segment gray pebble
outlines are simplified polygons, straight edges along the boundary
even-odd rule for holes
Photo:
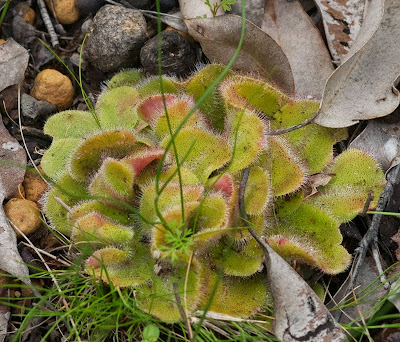
[[[123,68],[127,68],[137,66],[140,50],[146,39],[146,31],[147,27],[146,22],[142,14],[138,11],[118,6],[106,5],[99,10],[93,20],[85,46],[85,52],[90,63],[104,72],[113,72]]]
[[[25,124],[30,124],[35,123],[38,119],[47,117],[48,116],[56,111],[55,105],[45,101],[39,101],[27,94],[21,94],[21,110],[23,119]]]
[[[138,9],[149,9],[152,3],[152,0],[124,0],[128,3]]]
[[[91,23],[92,25],[93,20],[92,19],[88,19],[84,21],[81,27],[82,35],[86,35],[89,31]]]
[[[89,14],[94,14],[105,4],[105,0],[75,0],[75,2],[76,6],[81,14],[85,16]]]
[[[196,50],[189,41],[176,31],[163,31],[161,34],[161,63],[162,73],[184,77],[190,73],[195,69],[194,66],[197,60],[197,55]],[[146,42],[142,49],[141,48],[140,57],[141,63],[145,71],[151,74],[158,74],[158,37],[156,36]]]

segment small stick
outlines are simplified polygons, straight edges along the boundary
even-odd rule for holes
[[[316,111],[311,117],[300,123],[296,125],[289,127],[281,129],[269,129],[266,131],[266,135],[270,136],[279,135],[285,134],[303,127],[313,123],[314,119],[318,116],[319,112],[320,111]]]
[[[182,305],[181,299],[179,294],[179,290],[178,283],[174,282],[173,284],[173,288],[175,297],[179,312],[183,320],[189,336],[190,340],[193,338],[193,332],[189,321],[184,309]]]
[[[391,285],[386,282],[386,276],[385,276],[380,257],[380,253],[379,251],[378,244],[375,240],[371,247],[372,255],[379,273],[381,282],[386,290],[388,290],[390,286]],[[369,191],[367,200],[364,206],[363,212],[359,215],[367,220],[368,226],[371,226],[371,221],[367,214],[370,204],[373,200],[374,198],[373,191]]]
[[[370,205],[374,198],[373,190],[372,192],[371,189],[368,193],[368,196],[363,209],[362,213],[359,215],[366,218],[368,218],[367,213],[368,210]],[[370,222],[369,223],[370,225]]]
[[[52,24],[45,4],[43,0],[37,0],[42,18],[45,25],[50,36],[51,43],[54,48],[58,48],[59,47],[59,43],[57,35]]]
[[[355,281],[358,275],[360,267],[364,260],[366,255],[367,250],[373,241],[377,241],[380,223],[382,216],[381,214],[374,214],[368,231],[364,236],[355,252],[353,273],[352,274],[352,279],[349,286],[353,287]],[[387,172],[387,183],[385,188],[381,194],[377,205],[376,212],[383,212],[387,204],[393,193],[395,184],[396,184],[400,171],[400,166],[397,165]]]
[[[384,289],[387,290],[390,288],[390,284],[387,281],[381,261],[380,254],[377,241],[373,241],[371,248],[372,252],[373,259],[374,259],[377,270],[380,275],[380,280],[383,285]]]

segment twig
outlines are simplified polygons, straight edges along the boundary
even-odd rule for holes
[[[381,261],[378,245],[377,241],[373,241],[371,248],[372,255],[379,274],[380,274],[380,280],[386,290],[388,290],[390,286],[390,285],[386,280],[386,276],[385,276]],[[362,217],[367,221],[369,227],[370,225],[371,227],[371,220],[367,214],[370,204],[373,200],[374,198],[373,191],[369,191],[367,200],[364,206],[363,212],[359,215]]]
[[[320,111],[316,111],[311,117],[300,123],[296,125],[289,127],[281,129],[269,129],[266,131],[266,135],[268,136],[281,135],[298,129],[313,123],[314,119],[318,116],[319,112]]]
[[[173,284],[173,288],[175,297],[179,312],[183,320],[189,336],[190,340],[193,338],[193,332],[188,318],[182,305],[181,299],[179,294],[179,290],[178,283],[174,282]]]
[[[374,214],[368,231],[364,236],[355,252],[354,265],[352,279],[350,283],[351,288],[354,284],[355,280],[358,276],[359,270],[365,258],[367,250],[370,245],[373,241],[377,241],[380,223],[382,216],[381,214]],[[387,204],[393,193],[395,185],[399,176],[400,166],[397,165],[387,172],[387,183],[385,188],[381,194],[377,205],[376,212],[383,212]]]
[[[368,196],[366,202],[365,202],[363,210],[360,216],[364,217],[368,219],[367,212],[369,208],[372,201],[373,201],[374,197],[373,191],[370,190],[368,193]],[[370,221],[369,224],[370,226]]]
[[[373,259],[374,259],[377,270],[380,275],[380,280],[383,285],[384,289],[388,290],[390,288],[390,284],[387,281],[381,261],[380,254],[377,241],[373,241],[371,248],[372,252]]]
[[[57,35],[52,24],[45,4],[43,0],[37,0],[42,18],[45,25],[50,36],[51,43],[54,48],[58,48],[59,47],[59,43]]]

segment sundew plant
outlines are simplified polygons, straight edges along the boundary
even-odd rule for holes
[[[351,220],[362,211],[370,190],[378,196],[384,185],[384,175],[375,161],[361,150],[349,149],[333,159],[333,145],[346,137],[346,130],[326,128],[313,124],[275,136],[277,130],[299,124],[312,116],[318,108],[318,102],[294,100],[261,79],[228,71],[215,89],[196,107],[197,102],[225,68],[220,65],[208,65],[183,82],[167,77],[147,78],[138,70],[120,72],[111,79],[99,98],[95,107],[100,127],[89,112],[71,110],[58,113],[47,121],[44,131],[53,137],[53,143],[42,159],[42,168],[55,182],[45,198],[45,212],[54,228],[67,235],[79,246],[90,246],[92,253],[84,262],[84,272],[116,287],[135,289],[135,300],[138,307],[165,322],[176,322],[182,319],[176,296],[177,288],[187,315],[204,309],[233,317],[248,318],[272,303],[263,271],[263,251],[245,228],[247,224],[239,214],[239,191],[243,169],[249,169],[249,177],[244,195],[245,210],[252,228],[277,252],[286,259],[308,264],[331,275],[344,271],[350,263],[350,256],[341,244],[340,224]],[[312,174],[329,175],[330,181],[313,192]]]

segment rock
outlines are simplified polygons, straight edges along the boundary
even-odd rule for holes
[[[46,117],[56,111],[56,106],[53,104],[46,101],[38,101],[33,97],[27,94],[23,94],[21,97],[21,108],[24,124],[31,124],[35,123],[38,119],[42,117]]]
[[[68,77],[53,69],[45,69],[39,73],[36,77],[34,81],[34,85],[30,93],[35,99],[49,102],[55,105],[58,110],[62,110],[67,108],[71,106],[73,101],[74,91],[72,83]]]
[[[54,6],[54,11],[59,22],[59,23],[64,24],[70,24],[74,23],[79,19],[80,15],[79,11],[75,4],[75,0],[52,0],[52,2]],[[51,10],[51,1],[49,0],[45,0],[45,1],[47,5]]]
[[[196,51],[189,41],[176,31],[169,31],[171,30],[161,32],[162,37],[161,46],[161,65],[163,74],[172,74],[178,76],[185,76],[194,70],[194,65],[197,60]],[[158,74],[158,37],[156,36],[146,42],[146,43],[141,50],[140,57],[141,63],[145,71],[152,74]]]
[[[84,35],[85,36],[89,31],[91,23],[92,25],[93,20],[90,18],[86,20],[85,20],[82,25],[81,28],[82,35]]]
[[[36,14],[34,10],[30,7],[29,2],[23,2],[16,6],[15,11],[16,15],[21,16],[25,21],[31,25],[34,25],[35,23],[36,18]]]
[[[81,15],[85,16],[91,14],[96,14],[97,11],[105,4],[105,0],[75,0],[75,2],[76,6],[81,14]]]
[[[151,0],[126,0],[126,2],[138,9],[149,9],[153,1]],[[175,0],[171,0],[173,1]]]
[[[30,235],[37,231],[40,227],[42,223],[40,213],[38,206],[35,202],[23,199],[13,198],[8,201],[4,207],[4,211],[7,218],[16,226],[26,235]],[[19,230],[15,230],[17,237],[23,237],[18,231]]]
[[[174,8],[178,7],[178,4],[176,0],[160,0],[160,6],[161,12],[168,12]]]
[[[89,62],[104,72],[112,72],[124,68],[133,67],[137,65],[139,58],[140,49],[143,45],[146,39],[146,31],[147,27],[146,22],[142,14],[138,11],[118,6],[106,5],[99,10],[93,20],[86,43],[85,50]]]
[[[264,6],[265,0],[246,0],[245,4],[246,14],[246,19],[250,21],[256,25],[260,27],[264,17]],[[233,14],[235,14],[241,16],[242,12],[242,5],[240,1],[230,6],[232,10],[228,13]]]
[[[37,33],[38,35],[36,28],[28,23],[20,16],[14,16],[12,23],[13,34],[13,38],[20,44],[25,48],[29,48],[29,46],[33,41],[37,40]]]
[[[26,172],[24,178],[23,185],[25,192],[25,198],[30,201],[37,202],[42,198],[43,194],[47,191],[48,187],[47,183],[40,176],[35,169],[33,169]],[[39,165],[39,171],[43,172],[42,171]]]
[[[4,44],[6,41],[7,40],[1,39],[0,40],[0,45]]]

